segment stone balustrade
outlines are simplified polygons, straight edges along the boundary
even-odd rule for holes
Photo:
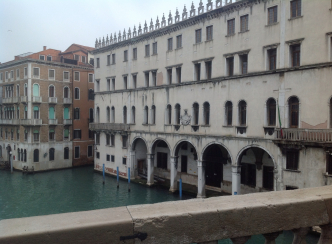
[[[140,205],[71,213],[15,219],[0,220],[0,243],[4,244],[29,243],[158,243],[215,243],[219,240],[229,238],[236,244],[243,244],[253,235],[262,234],[266,239],[266,243],[273,243],[282,230],[292,230],[294,234],[293,244],[302,242],[311,226],[320,226],[322,230],[319,244],[332,244],[332,186],[323,186],[325,187],[312,188],[289,191],[283,191],[232,196],[227,196],[171,202],[144,205]]]
[[[282,129],[282,134],[280,129],[276,129],[277,133],[277,139],[284,140],[299,141],[320,142],[332,142],[332,130],[330,129],[302,129],[292,128],[288,128],[286,129]]]
[[[89,129],[95,131],[107,130],[110,131],[129,131],[130,129],[130,125],[122,123],[90,123],[89,125]]]

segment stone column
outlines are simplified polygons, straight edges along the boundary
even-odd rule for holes
[[[135,167],[135,151],[130,151],[130,162],[131,174],[131,178],[134,179],[137,174],[137,167]]]
[[[153,160],[154,158],[154,154],[147,154],[147,185],[149,185],[150,186],[154,184],[154,160]]]
[[[232,195],[238,195],[240,194],[241,184],[241,166],[238,166],[232,165]]]
[[[321,230],[321,234],[318,244],[332,244],[332,225],[331,223],[326,225],[320,226]]]
[[[265,238],[266,239],[265,244],[275,244],[275,239],[283,232],[275,232],[273,233],[263,234],[263,235]]]
[[[198,173],[198,187],[197,198],[204,198],[206,197],[205,192],[205,163],[201,161],[197,161]]]
[[[174,192],[176,191],[178,187],[177,184],[177,169],[178,157],[171,157],[171,163],[170,161],[171,171],[170,183],[170,187],[169,191]]]
[[[305,228],[293,229],[292,231],[294,235],[293,244],[306,244],[306,239],[305,239],[308,232],[309,231],[309,227]]]
[[[232,238],[231,239],[233,243],[234,244],[245,244],[250,238],[250,236],[246,236],[242,237]]]

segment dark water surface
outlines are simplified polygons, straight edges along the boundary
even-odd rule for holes
[[[179,200],[178,195],[170,194],[167,189],[159,187],[150,188],[137,184],[131,183],[131,192],[128,194],[128,185],[126,181],[120,180],[118,190],[116,186],[116,179],[112,177],[106,177],[105,185],[102,184],[102,176],[94,172],[92,167],[85,167],[42,173],[37,173],[33,175],[24,175],[19,172],[15,172],[11,175],[9,171],[0,171],[0,219],[6,219],[45,215],[71,212],[84,211],[130,205],[145,204]],[[292,232],[285,232],[277,238],[277,244],[291,244],[293,236]],[[263,236],[259,235],[251,238],[246,244],[263,244],[265,241]],[[309,235],[307,238],[307,244],[315,244],[319,241],[317,236]],[[231,244],[231,240],[221,240],[218,244]],[[188,199],[192,197],[184,195],[182,199]]]

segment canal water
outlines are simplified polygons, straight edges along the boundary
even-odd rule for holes
[[[167,189],[159,187],[148,188],[138,184],[131,183],[131,192],[128,194],[128,185],[126,181],[120,180],[118,190],[116,180],[114,177],[106,177],[104,186],[102,183],[103,180],[101,175],[94,172],[92,167],[85,167],[42,173],[37,173],[33,175],[24,175],[19,172],[15,172],[11,175],[9,171],[4,171],[0,170],[0,219],[8,219],[44,215],[109,208],[130,205],[156,203],[167,201],[175,201],[180,200],[178,195],[169,193]],[[284,232],[284,234],[279,236],[277,240],[277,244],[288,244],[292,243],[292,232]],[[250,244],[264,244],[264,236],[258,235],[251,238],[247,243]],[[317,236],[309,235],[307,238],[307,244],[315,244],[319,241]],[[218,244],[231,244],[231,240],[221,240]],[[183,195],[182,200],[191,198],[191,196]]]

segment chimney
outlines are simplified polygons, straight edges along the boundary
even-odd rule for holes
[[[48,48],[46,46],[43,46],[43,51],[44,51]]]

